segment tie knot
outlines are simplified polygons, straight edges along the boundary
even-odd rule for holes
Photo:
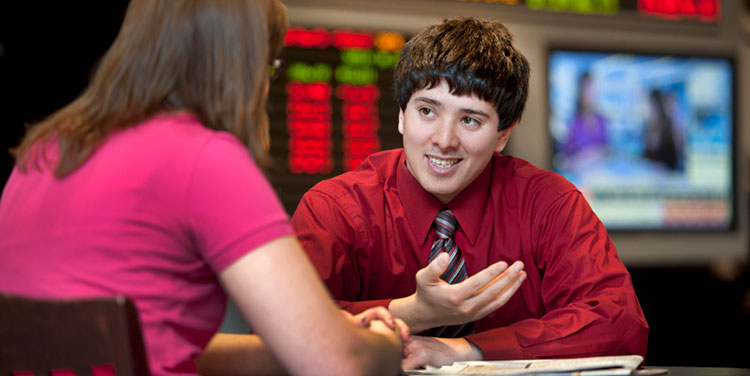
[[[434,223],[434,227],[438,236],[441,238],[452,238],[455,231],[457,227],[457,221],[454,215],[450,209],[446,208],[439,212],[435,219]]]

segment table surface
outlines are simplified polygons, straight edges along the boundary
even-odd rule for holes
[[[705,367],[683,367],[661,366],[647,366],[643,369],[667,369],[668,371],[667,376],[750,376],[750,369],[744,368]]]

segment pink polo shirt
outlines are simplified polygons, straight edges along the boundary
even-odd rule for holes
[[[79,168],[63,179],[56,179],[49,170],[14,171],[6,185],[0,203],[0,291],[36,297],[56,298],[106,296],[121,293],[133,300],[138,310],[151,369],[154,375],[195,374],[194,358],[199,355],[223,319],[226,297],[215,275],[244,255],[268,241],[292,233],[287,216],[271,187],[243,145],[233,135],[204,128],[192,115],[182,114],[154,118],[137,126],[114,134]],[[50,147],[47,153],[56,161],[56,147]]]

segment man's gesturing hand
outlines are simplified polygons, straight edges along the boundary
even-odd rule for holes
[[[448,266],[449,257],[448,253],[442,253],[416,274],[416,292],[408,297],[393,300],[388,308],[395,316],[402,318],[409,326],[413,334],[429,328],[446,325],[454,325],[477,320],[503,306],[519,288],[525,279],[524,264],[518,260],[509,268],[506,263],[501,261],[492,265],[459,283],[451,285],[439,278]]]

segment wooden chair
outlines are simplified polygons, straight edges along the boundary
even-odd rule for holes
[[[63,376],[82,375],[105,376],[109,375],[132,376],[149,374],[139,322],[134,305],[123,296],[108,298],[61,300],[32,299],[0,293],[0,376],[17,375],[42,375]]]

